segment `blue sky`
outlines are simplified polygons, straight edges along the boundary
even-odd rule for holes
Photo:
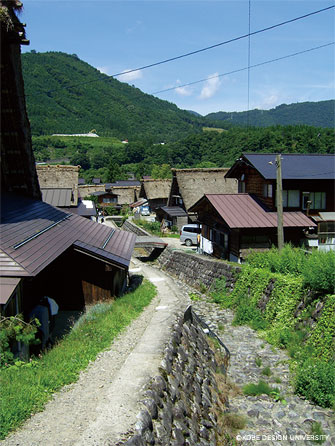
[[[23,0],[24,9],[20,19],[27,24],[26,31],[31,46],[22,47],[22,51],[60,51],[77,55],[82,60],[110,75],[133,69],[213,45],[249,33],[249,1],[241,0],[227,1],[197,0],[157,0],[153,1],[75,0]],[[247,38],[165,64],[132,73],[118,78],[150,94],[165,89],[179,86],[202,79],[207,81],[155,95],[160,98],[175,103],[179,108],[193,110],[201,114],[219,111],[243,111],[249,108],[269,109],[284,103],[289,103],[335,99],[334,72],[334,45],[251,69],[249,73],[249,97],[248,95],[248,70],[220,77],[213,76],[248,67],[249,43]],[[329,43],[335,40],[334,9],[250,37],[250,66]],[[253,32],[332,5],[332,1],[286,0],[250,0],[250,28]]]

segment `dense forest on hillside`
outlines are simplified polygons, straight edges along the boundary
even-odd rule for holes
[[[294,125],[305,124],[318,127],[331,128],[335,128],[335,100],[328,100],[328,101],[296,103],[288,105],[284,104],[280,105],[273,109],[269,110],[261,110],[255,109],[248,112],[219,112],[209,114],[205,117],[211,120],[224,122],[236,125],[248,125],[260,127],[266,127],[276,125]]]
[[[33,147],[36,160],[40,162],[54,160],[58,162],[68,162],[82,167],[81,175],[89,181],[94,177],[101,177],[103,181],[111,181],[116,175],[118,179],[125,179],[129,171],[139,177],[146,174],[159,178],[169,177],[171,167],[181,168],[200,167],[230,167],[243,152],[284,153],[333,153],[335,145],[335,130],[304,126],[276,126],[267,128],[240,128],[234,127],[224,132],[207,131],[189,136],[179,141],[163,144],[155,144],[149,139],[145,140],[131,141],[127,144],[123,144],[115,138],[63,137],[48,137],[42,136],[33,138]]]
[[[49,135],[55,133],[87,133],[94,128],[100,136],[113,136],[119,139],[138,140],[151,140],[155,143],[177,141],[195,133],[201,133],[203,127],[216,127],[229,130],[233,125],[246,125],[248,120],[247,112],[235,113],[218,112],[202,117],[198,113],[179,109],[176,105],[147,94],[134,87],[107,76],[74,55],[57,52],[38,53],[32,51],[22,54],[22,64],[28,112],[33,135]],[[323,101],[287,105],[283,104],[272,110],[252,110],[248,112],[250,126],[264,126],[304,124],[313,126],[334,128],[334,111],[335,101]]]
[[[100,136],[114,136],[120,139],[135,139],[151,138],[156,142],[176,140],[196,132],[201,132],[202,125],[210,125],[204,118],[200,118],[186,111],[181,110],[175,105],[144,93],[138,89],[108,76],[81,60],[77,56],[58,52],[37,53],[33,52],[22,54],[22,64],[28,113],[33,135],[46,135],[56,133],[87,133],[94,128]]]

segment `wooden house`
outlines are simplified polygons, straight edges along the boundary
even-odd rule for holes
[[[122,293],[127,283],[127,273],[136,238],[133,234],[113,229],[40,201],[13,194],[2,194],[1,199],[1,218],[0,232],[1,236],[0,249],[1,277],[7,284],[6,288],[1,290],[1,308],[3,313],[24,311],[26,315],[42,294],[54,298],[61,310],[82,309],[86,305],[102,300],[110,299]],[[8,287],[11,282],[12,288]]]
[[[242,262],[250,249],[268,249],[273,245],[277,245],[277,213],[270,211],[255,197],[248,194],[242,193],[240,194],[206,194],[191,207],[190,211],[196,213],[198,222],[202,224],[201,249],[209,254],[232,261]],[[284,212],[284,233],[285,241],[289,241],[294,245],[300,245],[305,238],[305,232],[311,227],[316,227],[315,223],[302,212],[295,211],[293,212]]]
[[[139,193],[139,197],[146,199],[151,210],[154,211],[160,207],[166,206],[169,196],[171,185],[171,180],[167,179],[143,179],[141,183],[141,188]]]
[[[321,212],[335,212],[335,155],[305,154],[281,154],[282,173],[283,209],[289,211],[301,211],[310,216],[316,216]],[[244,153],[235,163],[224,176],[228,179],[234,179],[238,181],[238,192],[254,194],[271,210],[276,210],[276,167],[275,162],[276,154],[268,154]]]

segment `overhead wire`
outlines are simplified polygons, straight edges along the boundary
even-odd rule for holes
[[[263,28],[259,30],[249,33],[215,44],[196,50],[173,57],[169,58],[133,69],[113,74],[106,77],[106,75],[102,78],[79,83],[68,86],[63,86],[53,89],[36,92],[31,94],[27,94],[24,96],[32,96],[45,93],[48,94],[58,90],[64,89],[68,89],[100,81],[107,81],[113,78],[150,68],[197,54],[231,43],[244,39],[250,36],[256,35],[279,27],[320,13],[335,8],[335,4],[334,4],[327,7],[305,14],[301,16],[290,19],[268,27]]]
[[[207,78],[187,83],[157,91],[150,93],[150,94],[154,95],[170,91],[200,83],[204,82],[211,79],[227,76],[233,74],[244,71],[281,60],[289,58],[302,54],[320,49],[335,44],[335,41],[329,43],[290,54],[266,61],[262,62],[242,68],[241,68],[224,73],[207,77]]]

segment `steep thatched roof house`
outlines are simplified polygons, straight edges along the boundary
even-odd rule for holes
[[[0,1],[1,52],[1,128],[2,132],[1,153],[1,191],[14,192],[37,199],[41,199],[41,194],[36,173],[34,156],[32,151],[31,134],[26,108],[21,63],[21,51],[20,46],[29,44],[25,37],[25,31],[24,26],[15,15],[22,7],[21,1]]]
[[[215,193],[230,194],[237,193],[238,182],[234,179],[226,179],[225,176],[229,169],[227,168],[196,168],[194,169],[172,169],[173,178],[168,203],[168,207],[177,206],[181,207],[188,212],[191,207],[205,194]]]
[[[147,200],[150,207],[153,211],[159,207],[166,206],[169,196],[172,181],[169,179],[143,179],[139,195],[140,198],[144,198]]]
[[[42,194],[43,201],[55,206],[78,206],[78,179],[80,166],[60,165],[37,165],[36,168],[39,182]]]

